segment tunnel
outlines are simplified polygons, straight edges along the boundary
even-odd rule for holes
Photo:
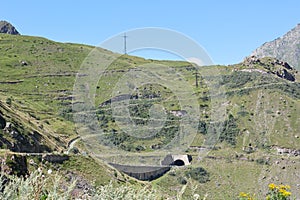
[[[174,161],[172,165],[179,166],[184,166],[185,164],[183,160],[178,159]]]

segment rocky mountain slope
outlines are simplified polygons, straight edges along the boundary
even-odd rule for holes
[[[177,196],[176,192],[186,187],[185,199],[190,199],[189,193],[197,186],[202,199],[206,194],[208,199],[234,199],[242,191],[257,193],[257,184],[266,189],[269,182],[283,182],[292,186],[292,192],[300,195],[300,189],[297,185],[300,165],[298,157],[300,125],[299,115],[300,109],[300,92],[299,73],[283,61],[269,57],[265,58],[249,57],[244,62],[230,66],[216,66],[202,67],[198,71],[192,63],[177,61],[158,61],[123,55],[113,62],[107,69],[95,87],[95,105],[92,111],[98,120],[87,125],[92,128],[98,125],[103,131],[105,140],[120,150],[142,156],[148,153],[158,151],[171,141],[178,133],[181,121],[189,110],[182,107],[183,98],[165,85],[150,83],[135,89],[131,95],[114,90],[119,80],[129,72],[140,73],[144,64],[157,64],[167,66],[169,70],[160,72],[168,76],[176,75],[176,82],[186,81],[191,88],[190,96],[196,103],[199,110],[198,128],[190,146],[183,151],[193,157],[192,165],[184,168],[175,168],[162,177],[148,184],[153,186],[163,193],[165,198]],[[28,170],[33,169],[40,165],[67,174],[75,174],[95,186],[104,184],[112,180],[119,182],[136,182],[112,168],[95,155],[103,149],[91,148],[99,145],[100,138],[81,138],[73,117],[77,114],[71,106],[80,104],[73,92],[76,78],[89,76],[86,73],[78,75],[80,67],[94,47],[85,45],[53,42],[44,38],[18,35],[0,34],[0,147],[4,152],[2,156],[14,154],[24,156],[27,160]],[[129,99],[129,112],[132,120],[139,125],[146,125],[154,104],[162,105],[166,114],[166,122],[161,130],[154,136],[146,139],[133,137],[125,133],[115,121],[119,116],[113,115],[111,103]],[[33,152],[55,153],[62,155],[66,152],[70,152],[69,159],[61,163],[52,164],[31,154]],[[192,171],[200,166],[205,168],[205,183],[201,176],[193,180]],[[109,59],[116,55],[107,50],[98,47],[97,51],[102,58]],[[216,113],[214,103],[223,110],[222,115]],[[80,137],[79,141],[74,144],[74,138]],[[219,137],[211,138],[215,133]],[[70,143],[72,143],[72,149],[68,149]],[[265,193],[260,190],[258,196]],[[202,151],[209,152],[202,156]],[[213,146],[207,142],[214,142]]]
[[[274,57],[280,60],[286,61],[287,62],[299,70],[300,68],[300,25],[299,23],[296,27],[291,30],[281,37],[278,38],[270,42],[268,42],[264,43],[261,47],[258,48],[251,54],[258,57]]]
[[[18,35],[20,34],[13,25],[6,21],[0,21],[0,33],[12,34],[13,35]]]

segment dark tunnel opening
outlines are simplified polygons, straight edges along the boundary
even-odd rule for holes
[[[177,159],[179,160],[175,160],[172,165],[180,166],[184,166],[185,164],[183,160]]]

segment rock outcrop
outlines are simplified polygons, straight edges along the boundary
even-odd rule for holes
[[[38,132],[37,131],[33,131],[25,130],[23,125],[16,122],[12,123],[7,121],[4,117],[0,111],[0,132],[2,133],[0,136],[0,148],[6,148],[12,150],[10,151],[19,152],[35,153],[46,152],[50,152],[51,150],[48,146],[44,144],[42,135]]]
[[[15,35],[20,35],[20,34],[13,25],[6,21],[0,21],[0,33],[3,33]]]
[[[2,115],[3,115],[0,111],[0,129],[4,129],[6,126],[6,121],[3,117]]]
[[[296,80],[296,74],[299,72],[292,67],[286,62],[282,61],[281,61],[275,58],[268,57],[262,58],[258,58],[257,56],[251,55],[253,56],[248,57],[243,61],[243,65],[250,69],[245,69],[242,71],[247,71],[252,72],[250,71],[255,71],[263,73],[271,73],[276,75],[279,77],[287,80],[293,82]],[[263,70],[259,69],[254,68],[258,65],[261,66],[267,71],[261,71]]]
[[[277,77],[278,76],[287,80],[291,81],[295,81],[295,77],[285,69],[280,69],[282,70],[277,71],[276,75],[277,73]]]

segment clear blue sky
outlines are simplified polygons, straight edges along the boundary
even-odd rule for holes
[[[284,34],[300,22],[300,0],[229,0],[225,1],[219,0],[190,0],[185,1],[173,0],[122,0],[97,1],[88,0],[82,1],[60,0],[43,1],[39,0],[9,0],[1,2],[0,20],[6,20],[12,23],[22,34],[27,35],[42,36],[56,41],[65,42],[71,42],[97,45],[106,39],[121,32],[131,29],[145,27],[159,27],[171,29],[178,31],[192,38],[204,47],[215,63],[222,64],[229,64],[238,62],[248,55],[256,48],[265,42],[272,40]]]

